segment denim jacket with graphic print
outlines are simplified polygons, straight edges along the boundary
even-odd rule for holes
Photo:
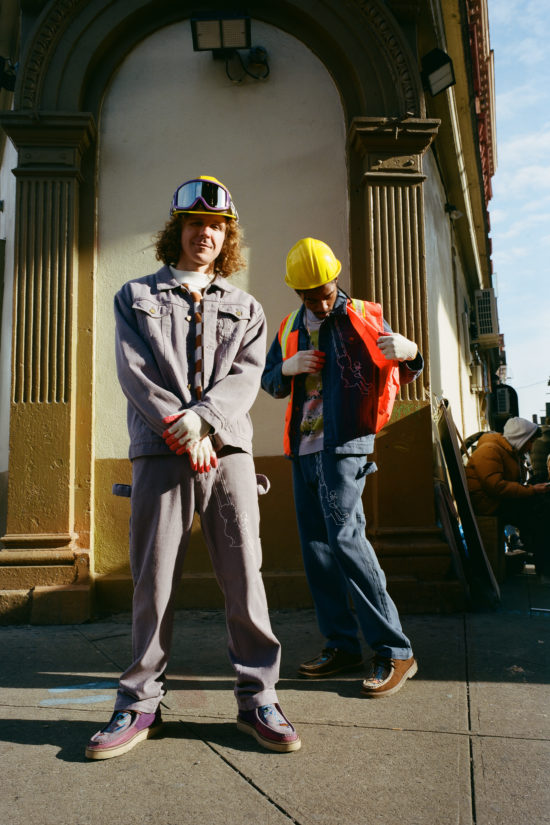
[[[347,314],[347,296],[342,290],[338,290],[338,296],[331,314],[323,321],[319,331],[319,350],[327,354],[323,371],[323,398],[324,450],[338,454],[368,455],[374,451],[374,434],[362,431],[358,412],[360,407],[361,399],[357,389],[341,380],[341,370],[339,363],[344,352],[353,356],[351,362],[361,357],[365,373],[372,367],[371,363],[364,360],[364,349],[359,343]],[[266,366],[262,378],[262,388],[275,398],[284,398],[290,394],[293,376],[285,376],[282,372],[282,350],[276,335],[267,356]],[[297,456],[300,437],[300,426],[305,395],[305,374],[294,376],[294,400],[290,431],[291,452],[293,456]],[[400,384],[410,383],[419,376],[423,368],[423,357],[418,353],[414,361],[399,363]],[[296,320],[298,327],[298,350],[309,349],[309,337],[305,324],[305,307],[302,305]],[[384,320],[384,329],[388,332],[393,331]]]

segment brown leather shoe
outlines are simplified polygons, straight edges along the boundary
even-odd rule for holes
[[[413,656],[405,660],[387,658],[376,655],[371,661],[369,674],[362,684],[361,694],[369,698],[376,698],[390,695],[396,693],[404,684],[406,680],[413,677],[418,669],[417,663]]]
[[[363,659],[361,654],[352,654],[347,651],[336,648],[324,648],[318,656],[301,664],[298,672],[300,676],[308,678],[317,678],[334,675],[339,672],[354,671],[360,670],[363,664]]]

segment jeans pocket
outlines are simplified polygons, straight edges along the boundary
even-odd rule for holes
[[[375,462],[371,461],[365,461],[360,464],[358,471],[356,475],[356,479],[360,479],[365,477],[377,471],[377,466]]]

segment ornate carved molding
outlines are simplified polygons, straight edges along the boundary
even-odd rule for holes
[[[86,6],[86,0],[58,0],[44,12],[44,16],[28,49],[23,64],[23,73],[19,90],[16,94],[16,107],[23,109],[37,109],[39,105],[39,95],[47,64],[63,31],[67,28],[76,11],[82,6]]]
[[[496,136],[494,102],[495,98],[494,79],[494,55],[490,47],[488,13],[486,0],[470,0],[466,3],[469,28],[470,48],[472,59],[473,79],[475,98],[475,109],[477,120],[485,200],[487,206],[492,196],[491,179],[495,172],[496,160]]]
[[[63,33],[74,19],[82,7],[87,5],[86,0],[57,0],[46,8],[37,24],[36,31],[23,59],[20,82],[16,91],[15,108],[35,110],[40,109],[40,97],[49,62]],[[360,13],[365,19],[368,27],[383,53],[388,55],[387,67],[403,102],[403,113],[408,112],[414,116],[423,116],[423,96],[415,68],[403,42],[397,33],[382,5],[376,0],[345,0],[348,7],[354,14]]]
[[[374,0],[347,0],[347,5],[355,10],[359,10],[368,22],[369,28],[380,45],[382,52],[386,52],[390,58],[387,65],[394,78],[395,84],[400,90],[404,108],[403,114],[408,113],[412,116],[421,117],[424,113],[424,99],[417,75],[411,68],[410,58],[405,52],[403,43],[396,35],[395,31],[379,3]]]

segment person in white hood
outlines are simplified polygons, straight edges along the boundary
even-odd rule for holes
[[[468,487],[474,511],[479,515],[498,515],[519,529],[523,540],[533,553],[537,572],[545,583],[550,583],[550,495],[550,487],[547,483],[527,484],[527,470],[524,458],[540,434],[539,425],[519,417],[514,417],[507,420],[502,434],[491,432],[482,436],[466,467]]]

